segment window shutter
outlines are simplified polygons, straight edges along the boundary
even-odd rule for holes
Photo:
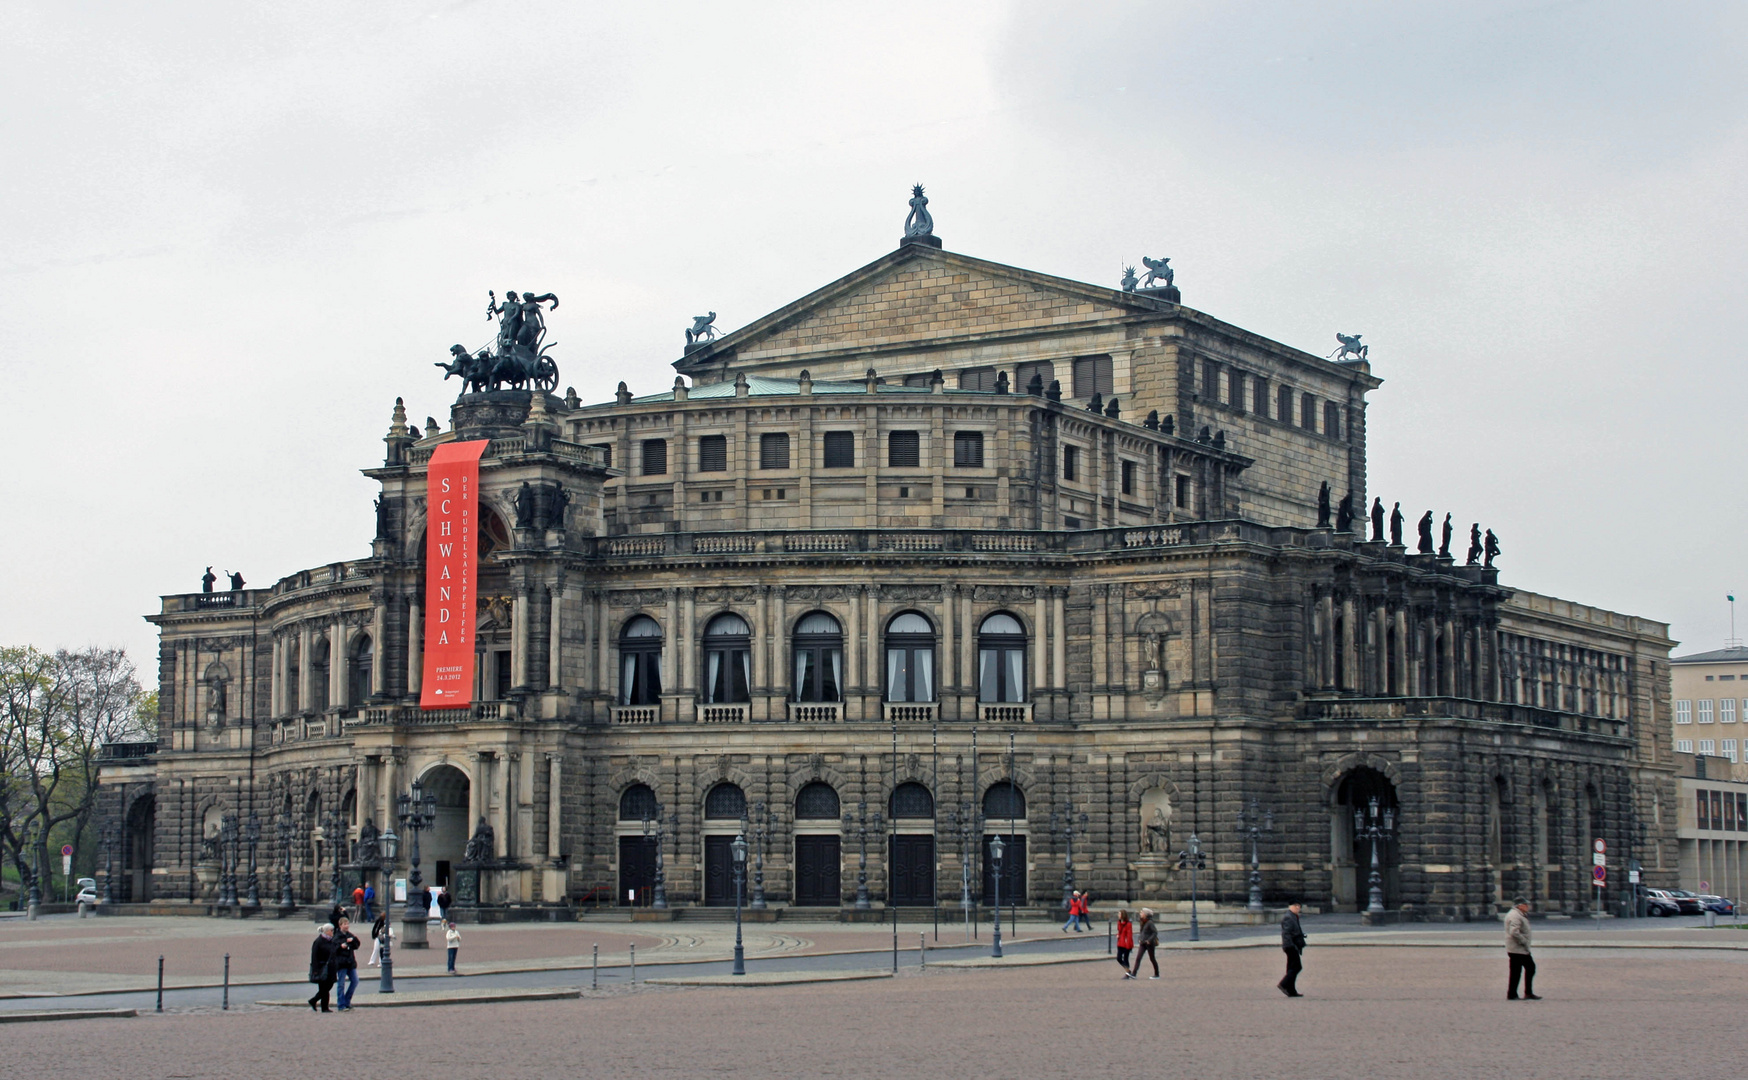
[[[960,467],[983,467],[983,436],[981,432],[957,432],[954,436],[954,465]]]
[[[642,442],[642,473],[646,476],[666,475],[667,471],[667,449],[665,440],[651,439]]]
[[[918,467],[920,463],[920,442],[919,433],[915,431],[894,431],[889,434],[888,445],[888,467]]]
[[[789,437],[787,433],[767,433],[760,436],[760,468],[767,470],[783,470],[789,468]]]
[[[700,472],[727,471],[726,435],[710,435],[701,437],[699,452]]]
[[[852,432],[825,432],[824,437],[824,468],[853,468],[855,464],[854,443],[854,436]]]

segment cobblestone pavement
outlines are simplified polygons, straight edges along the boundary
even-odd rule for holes
[[[1505,961],[1499,949],[1314,946],[1307,954],[1303,1000],[1285,1000],[1274,990],[1280,953],[1271,949],[1170,952],[1160,982],[1121,980],[1114,964],[1098,962],[1000,970],[933,970],[877,981],[754,989],[672,988],[584,995],[581,1000],[439,1007],[317,1016],[303,1010],[188,1011],[132,1018],[10,1026],[5,1033],[9,1075],[305,1078],[342,1066],[352,1074],[396,1067],[446,1077],[759,1075],[893,1077],[918,1075],[1239,1078],[1383,1076],[1553,1078],[1735,1075],[1741,1056],[1730,1024],[1699,1022],[1715,1002],[1735,1000],[1748,990],[1748,966],[1736,952],[1565,948],[1539,957],[1541,1002],[1503,1001]]]

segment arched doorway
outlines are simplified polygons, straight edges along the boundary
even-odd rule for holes
[[[712,787],[706,796],[704,806],[704,903],[708,906],[732,906],[735,902],[732,845],[735,836],[739,834],[741,820],[746,814],[746,800],[743,789],[733,783],[723,782]],[[745,882],[743,876],[742,889],[744,894]]]
[[[894,906],[932,906],[935,901],[934,800],[928,788],[918,782],[907,782],[896,786],[889,801],[889,809],[895,832],[892,838],[889,903]]]
[[[632,783],[622,793],[619,801],[617,837],[618,847],[618,900],[619,905],[646,906],[653,902],[658,843],[655,832],[662,810],[654,790],[645,783]]]
[[[125,822],[121,855],[120,880],[114,883],[117,901],[141,903],[151,900],[152,870],[155,857],[155,796],[148,794],[136,800],[129,810]]]
[[[1025,903],[1027,874],[1026,800],[1022,791],[1010,781],[1004,780],[991,785],[986,791],[982,803],[984,820],[983,861],[983,881],[984,903],[995,904],[997,894],[992,842],[999,835],[1004,847],[1001,862],[1000,902],[1004,905]]]
[[[433,827],[421,837],[422,868],[426,881],[434,891],[439,887],[446,887],[459,901],[462,885],[457,879],[457,868],[462,861],[472,822],[468,821],[471,783],[464,771],[450,764],[440,764],[426,771],[420,778],[425,792],[436,797],[436,812]]]
[[[1332,908],[1337,911],[1351,912],[1363,910],[1369,904],[1370,876],[1374,842],[1359,834],[1355,818],[1356,810],[1370,817],[1375,799],[1379,825],[1387,812],[1392,820],[1399,820],[1397,796],[1394,785],[1385,774],[1375,769],[1364,767],[1347,772],[1337,783],[1331,821],[1332,849]],[[1375,842],[1385,909],[1391,909],[1399,903],[1398,845],[1393,834]]]
[[[803,786],[795,797],[795,877],[793,901],[796,906],[838,906],[841,902],[841,844],[840,799],[829,783],[814,781]]]

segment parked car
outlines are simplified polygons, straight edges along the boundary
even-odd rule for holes
[[[1681,913],[1680,903],[1665,890],[1657,889],[1645,889],[1645,908],[1647,917],[1671,917]]]
[[[1703,910],[1709,910],[1718,914],[1730,915],[1735,914],[1733,900],[1710,894],[1699,894],[1697,898]]]
[[[1702,913],[1703,909],[1697,894],[1686,890],[1670,890],[1668,895],[1678,903],[1680,909],[1679,913],[1685,915],[1697,915]]]
[[[95,878],[78,878],[77,883],[79,887],[78,891],[74,897],[74,904],[82,903],[94,906],[99,903]]]

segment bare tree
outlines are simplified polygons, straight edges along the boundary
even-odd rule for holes
[[[84,831],[96,802],[98,758],[105,743],[122,740],[138,731],[137,709],[142,690],[124,650],[91,647],[75,652],[60,650],[51,655],[32,647],[0,648],[0,841],[27,882],[34,867],[47,867],[50,834],[59,826],[72,822],[75,838]]]

